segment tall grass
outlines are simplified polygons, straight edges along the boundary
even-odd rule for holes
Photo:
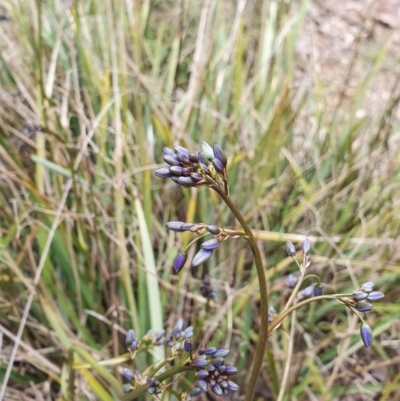
[[[190,238],[171,235],[163,226],[169,220],[197,221],[228,226],[238,225],[225,207],[206,191],[181,190],[154,177],[153,170],[160,164],[162,147],[182,144],[194,148],[203,140],[221,145],[229,156],[229,182],[231,194],[263,245],[271,303],[278,309],[288,295],[284,287],[284,275],[297,271],[283,250],[285,240],[301,241],[307,236],[313,240],[313,271],[319,275],[329,291],[350,291],[366,280],[374,280],[386,293],[385,301],[367,316],[375,337],[372,350],[364,351],[355,320],[332,302],[299,311],[293,321],[296,335],[291,335],[289,318],[269,341],[277,366],[263,371],[257,396],[263,399],[276,399],[287,359],[291,364],[284,400],[339,400],[396,399],[399,395],[399,301],[397,288],[400,278],[398,242],[400,206],[400,174],[398,121],[399,86],[391,70],[396,57],[390,41],[378,42],[375,49],[363,34],[366,24],[361,24],[350,61],[334,79],[341,83],[332,89],[328,70],[321,70],[313,47],[305,61],[300,40],[314,24],[308,1],[163,1],[52,1],[14,0],[2,5],[9,20],[0,20],[0,377],[4,377],[0,394],[6,399],[38,399],[51,396],[67,397],[68,349],[77,345],[120,376],[113,359],[124,353],[123,334],[131,327],[141,336],[151,328],[171,327],[180,316],[195,326],[195,340],[237,349],[233,359],[241,369],[239,380],[244,384],[259,327],[257,276],[245,243],[227,241],[205,267],[185,271],[177,278],[171,274],[171,263],[178,249]],[[84,364],[76,386],[80,399],[112,399],[100,377]],[[199,280],[208,275],[219,288],[218,300],[208,304],[199,291]],[[384,79],[395,81],[385,100],[377,95]],[[139,370],[162,357],[162,353],[138,360]]]

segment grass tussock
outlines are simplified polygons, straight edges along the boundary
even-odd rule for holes
[[[329,303],[304,308],[296,314],[296,336],[290,337],[290,318],[268,341],[276,359],[274,369],[264,369],[257,394],[264,399],[275,399],[291,346],[294,341],[285,400],[391,400],[399,398],[399,302],[397,286],[400,280],[399,253],[400,180],[398,107],[400,88],[394,65],[398,53],[387,29],[374,22],[371,8],[360,13],[351,47],[343,51],[335,46],[327,58],[328,36],[317,32],[328,20],[315,20],[336,14],[306,0],[298,1],[119,1],[50,1],[16,0],[0,6],[0,70],[0,360],[0,377],[10,376],[0,393],[7,399],[39,399],[37,395],[66,397],[69,347],[78,346],[120,376],[113,359],[126,352],[122,337],[130,327],[140,336],[152,328],[172,327],[180,316],[195,327],[195,340],[237,349],[232,358],[240,370],[238,382],[245,380],[259,327],[257,279],[247,246],[239,240],[224,243],[208,264],[173,277],[171,266],[177,250],[190,241],[189,236],[174,236],[163,227],[170,220],[196,221],[228,227],[238,226],[228,210],[206,190],[182,190],[153,176],[162,161],[162,147],[180,144],[196,150],[202,140],[220,145],[229,157],[229,190],[262,244],[270,290],[270,301],[278,310],[288,296],[283,277],[297,269],[285,252],[285,241],[302,242],[306,236],[313,241],[311,271],[319,275],[329,292],[350,292],[364,281],[373,280],[387,296],[367,317],[375,338],[372,348],[365,351],[358,334],[357,321],[337,304]],[[76,382],[79,399],[108,399],[112,397],[97,374],[84,364]],[[199,291],[200,280],[208,275],[218,288],[218,300],[208,304]],[[163,352],[138,360],[138,369],[164,356]]]

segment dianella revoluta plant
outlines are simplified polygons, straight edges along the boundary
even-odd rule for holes
[[[200,153],[194,153],[181,146],[176,146],[172,149],[164,148],[164,161],[168,164],[154,173],[161,178],[168,179],[185,188],[195,188],[206,187],[216,192],[236,218],[240,225],[240,229],[232,229],[218,226],[212,223],[171,221],[166,224],[167,229],[178,233],[189,232],[195,234],[195,239],[176,255],[172,265],[173,274],[179,274],[186,264],[188,257],[187,249],[197,241],[202,240],[200,248],[191,261],[191,266],[197,266],[207,261],[224,241],[244,239],[251,249],[259,283],[261,316],[260,330],[249,376],[245,378],[245,401],[253,400],[256,386],[262,367],[266,351],[268,337],[273,331],[278,329],[285,318],[298,309],[313,302],[332,300],[347,308],[357,315],[361,321],[360,336],[366,348],[372,345],[372,330],[365,321],[362,314],[372,309],[372,303],[384,297],[383,292],[374,290],[374,282],[366,282],[350,293],[340,294],[325,294],[325,289],[317,275],[307,273],[312,261],[310,240],[306,239],[299,250],[290,240],[286,245],[286,251],[296,264],[299,270],[299,275],[290,274],[286,278],[285,285],[291,292],[282,309],[278,312],[273,305],[269,305],[265,270],[260,251],[254,235],[243,216],[230,197],[227,178],[227,157],[218,145],[211,146],[203,141]],[[230,350],[209,345],[195,348],[191,338],[195,329],[191,326],[185,327],[184,321],[181,317],[170,331],[150,331],[140,339],[133,330],[128,330],[125,340],[127,351],[120,361],[130,364],[121,368],[120,372],[126,383],[121,387],[114,377],[102,367],[94,362],[83,350],[73,347],[70,352],[70,395],[72,400],[74,393],[74,376],[73,351],[95,366],[99,374],[108,381],[122,401],[133,400],[144,394],[149,394],[155,398],[165,390],[180,400],[191,400],[202,393],[210,391],[218,396],[226,396],[240,389],[233,376],[239,371],[229,360]],[[137,370],[135,360],[138,353],[149,352],[160,345],[167,349],[165,360],[159,361],[141,371]],[[195,377],[192,387],[183,393],[175,390],[173,385],[185,372]],[[216,290],[207,277],[201,282],[200,289],[202,295],[209,299],[216,299]],[[284,390],[284,385],[281,385],[280,396]],[[304,287],[305,281],[310,284]],[[273,356],[270,351],[270,361]]]

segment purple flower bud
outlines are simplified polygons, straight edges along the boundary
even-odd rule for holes
[[[196,372],[196,375],[198,379],[204,379],[208,377],[209,375],[208,371],[203,369],[204,370],[198,370],[200,371]]]
[[[182,269],[184,266],[187,259],[187,253],[185,252],[180,252],[175,258],[174,262],[173,263],[173,270],[174,274],[178,274]]]
[[[170,167],[163,167],[157,170],[156,170],[155,174],[157,177],[164,178],[169,178],[173,175],[172,174],[170,170]]]
[[[211,362],[213,366],[217,368],[222,365],[224,364],[224,358],[220,357],[218,358],[212,359]]]
[[[173,335],[176,339],[177,338],[179,334],[183,329],[183,319],[181,318],[179,318],[175,326],[174,327],[173,331]]]
[[[190,162],[193,163],[198,163],[199,159],[198,161],[198,155],[194,153],[190,153],[189,158]]]
[[[223,394],[223,393],[222,389],[218,383],[215,384],[215,385],[211,387],[212,391],[218,396],[222,396]]]
[[[137,339],[133,341],[128,348],[131,352],[133,352],[138,348],[139,344],[139,339],[138,341]]]
[[[367,324],[363,323],[360,328],[360,334],[363,342],[366,348],[367,348],[371,345],[372,341],[372,331],[370,327]]]
[[[180,185],[179,178],[181,177],[173,176],[173,175],[170,177],[172,181],[173,181],[177,184]]]
[[[174,146],[174,151],[175,149],[176,154],[182,154],[186,156],[188,159],[190,155],[190,154],[189,150],[184,147],[177,145],[178,146]]]
[[[228,389],[232,391],[238,391],[240,388],[236,383],[232,381],[228,381]]]
[[[184,165],[189,165],[190,163],[189,158],[182,154],[179,154],[176,156],[180,163]]]
[[[178,183],[182,186],[187,187],[191,187],[195,185],[197,183],[190,177],[179,177],[178,179]]]
[[[176,176],[181,176],[183,173],[183,168],[180,166],[171,166],[169,169],[172,174]]]
[[[268,312],[269,314],[273,314],[273,315],[277,313],[276,310],[273,305],[270,305],[268,308]]]
[[[186,339],[192,337],[193,335],[193,330],[194,332],[193,326],[190,326],[186,328],[183,333],[183,337]]]
[[[236,374],[238,372],[238,368],[234,366],[231,366],[227,365],[224,374],[230,376]]]
[[[190,395],[195,397],[196,396],[200,395],[203,391],[202,389],[198,387],[195,387],[191,390]]]
[[[366,312],[371,310],[373,306],[369,303],[364,301],[359,301],[361,302],[357,302],[356,306],[355,306],[358,311],[361,312]]]
[[[198,356],[199,357],[194,358],[193,363],[195,366],[200,367],[206,367],[209,363],[208,359],[202,358]]]
[[[363,284],[362,283],[361,289],[365,292],[369,293],[373,291],[373,288],[375,284],[374,282],[370,281],[371,282],[367,282]]]
[[[206,165],[208,164],[208,160],[205,154],[202,151],[198,153],[198,161],[200,164],[201,165]]]
[[[224,380],[223,380],[219,383],[221,387],[226,388],[229,386],[228,383],[228,381]]]
[[[324,295],[325,291],[325,288],[321,285],[315,285],[314,290],[313,288],[313,293],[314,297],[315,297],[319,296]]]
[[[212,234],[215,235],[221,234],[220,233],[221,231],[219,227],[215,225],[210,225],[206,227],[207,231]]]
[[[304,243],[303,242],[302,250],[304,254],[304,255],[308,254],[311,248],[311,243],[309,239],[306,239]]]
[[[192,226],[193,228],[193,223],[185,223],[179,228],[183,231],[187,231],[191,230]]]
[[[229,349],[219,349],[213,354],[214,358],[224,358],[229,355],[230,351]]]
[[[205,249],[206,250],[214,250],[219,247],[220,243],[220,242],[217,238],[213,238],[209,240],[208,240],[203,243],[202,242],[201,248]]]
[[[196,182],[198,182],[202,180],[203,178],[201,174],[202,173],[196,172],[192,173],[191,173],[190,177]]]
[[[288,255],[292,257],[296,255],[296,249],[292,242],[291,241],[287,241],[286,244],[286,250],[288,254]]]
[[[353,299],[356,301],[361,301],[367,298],[368,297],[368,293],[362,292],[358,292],[353,295]]]
[[[136,340],[136,338],[135,331],[131,329],[127,332],[125,339],[125,344],[129,346],[132,342]]]
[[[227,158],[225,154],[221,148],[217,145],[214,145],[213,148],[214,157],[220,161],[225,168],[227,165]]]
[[[202,170],[205,174],[209,174],[210,171],[206,164],[201,163],[200,166]]]
[[[172,149],[165,147],[164,146],[163,151],[164,155],[167,156],[175,156],[175,152]]]
[[[291,289],[295,287],[298,280],[298,278],[292,274],[290,274],[286,277],[285,284],[286,287]]]
[[[379,291],[373,291],[369,293],[367,299],[371,301],[376,301],[382,299],[384,297],[384,293]]]
[[[166,228],[172,231],[177,232],[182,232],[185,230],[182,230],[182,226],[184,223],[185,222],[177,221],[171,221],[167,223],[166,224]]]
[[[210,160],[214,158],[214,153],[213,149],[207,142],[203,141],[201,146],[202,150],[202,151],[207,158],[208,159]]]
[[[206,392],[207,390],[207,382],[205,380],[201,379],[199,379],[198,382],[199,387],[203,390],[202,391]]]
[[[192,266],[194,267],[199,265],[203,263],[209,259],[212,255],[213,251],[202,249],[195,255],[195,256],[192,262]]]
[[[222,365],[217,368],[217,369],[219,373],[223,374],[225,371],[227,366],[226,365]]]
[[[216,380],[212,378],[211,378],[209,379],[208,380],[208,381],[210,385],[210,386],[214,386],[216,384]]]
[[[217,160],[219,159],[214,158],[212,161],[212,163],[214,167],[217,172],[222,174],[225,170],[225,168],[221,161]]]
[[[207,355],[211,355],[215,354],[215,353],[218,349],[215,347],[208,347],[210,348],[206,348],[204,352]]]
[[[312,285],[305,287],[301,292],[300,290],[300,294],[304,297],[311,297],[309,296],[313,295],[314,286]]]
[[[134,371],[133,373],[132,369],[124,367],[124,368],[121,369],[121,373],[124,377],[126,380],[130,381],[134,380],[135,376]]]
[[[177,156],[164,156],[163,159],[165,162],[171,166],[179,166],[180,164],[180,162]]]
[[[216,370],[215,366],[214,366],[210,364],[210,366],[209,364],[206,368],[208,372],[214,372]]]
[[[184,342],[184,348],[185,352],[191,353],[193,350],[193,344],[191,340],[190,339],[186,339]]]
[[[201,227],[198,225],[193,224],[191,228],[190,229],[191,232],[197,232]]]

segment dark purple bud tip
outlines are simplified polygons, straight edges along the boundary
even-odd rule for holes
[[[190,154],[189,150],[184,147],[178,145],[174,147],[174,149],[177,154],[181,154],[187,156],[185,157],[189,158]]]
[[[197,387],[196,387],[192,389],[190,393],[190,395],[195,397],[200,395],[203,391],[201,388]]]
[[[201,248],[205,249],[206,250],[214,250],[219,247],[220,243],[220,242],[217,238],[213,238],[209,240],[208,240],[203,243],[202,242]]]
[[[124,367],[123,369],[122,367],[121,373],[124,377],[126,380],[130,381],[134,380],[135,376],[134,371],[133,373],[132,369]]]
[[[212,163],[215,169],[218,173],[224,173],[225,169],[224,165],[218,159],[214,158],[212,161]]]
[[[197,357],[193,360],[193,364],[198,367],[206,367],[209,363],[209,361],[207,359],[199,357]]]
[[[199,265],[203,263],[209,259],[212,255],[213,251],[209,250],[201,249],[195,256],[192,262],[192,266],[194,267]]]
[[[360,328],[360,334],[363,342],[366,348],[367,348],[371,345],[372,341],[372,331],[370,327],[367,324],[363,323]]]
[[[219,349],[213,354],[214,358],[224,358],[229,355],[230,351],[229,349]]]
[[[187,253],[183,252],[180,252],[175,258],[174,262],[173,263],[173,270],[174,274],[177,274],[181,271],[184,266],[187,259]]]
[[[191,340],[190,339],[186,339],[184,342],[184,350],[189,353],[191,353],[193,350],[193,344]]]
[[[322,285],[320,286],[321,285],[316,285],[313,290],[313,293],[315,297],[319,296],[324,295],[325,291],[325,289]]]
[[[213,148],[214,157],[220,161],[225,168],[227,165],[227,158],[225,154],[221,148],[217,145],[214,145]]]
[[[364,301],[359,301],[361,302],[357,302],[356,306],[355,306],[358,311],[361,312],[367,312],[371,310],[372,310],[373,305],[369,303]]]
[[[371,301],[376,301],[381,299],[384,298],[384,293],[379,291],[373,291],[369,293],[367,299]]]
[[[204,379],[208,377],[209,376],[209,372],[208,371],[203,369],[204,370],[198,370],[200,371],[196,372],[196,375],[198,379]]]
[[[180,166],[171,166],[169,169],[171,174],[175,175],[176,176],[182,176],[184,168]]]
[[[228,389],[232,391],[238,391],[240,388],[236,383],[232,381],[228,381]]]
[[[215,235],[221,234],[220,233],[221,231],[219,227],[215,225],[210,225],[206,227],[207,231],[212,234]]]
[[[358,292],[353,295],[353,299],[356,301],[360,301],[364,300],[368,297],[368,293],[362,292]]]
[[[309,239],[306,239],[304,243],[303,242],[302,250],[304,254],[304,255],[308,254],[311,248],[311,243]]]
[[[178,232],[182,232],[185,230],[182,230],[182,226],[184,223],[185,222],[177,221],[171,221],[166,224],[166,228],[172,231]]]
[[[164,156],[163,159],[165,162],[171,166],[179,166],[180,164],[180,162],[177,156]]]
[[[157,177],[164,178],[169,178],[173,175],[172,174],[170,170],[170,167],[164,167],[157,170],[156,170],[155,174]]]
[[[129,330],[128,331],[126,335],[125,342],[125,344],[128,346],[130,346],[136,339],[135,331],[131,329]]]
[[[221,387],[217,382],[215,385],[211,387],[212,391],[218,396],[222,396],[223,394],[223,392]]]
[[[288,254],[288,255],[292,257],[296,255],[296,249],[292,242],[291,241],[287,241],[286,246],[286,250]]]

